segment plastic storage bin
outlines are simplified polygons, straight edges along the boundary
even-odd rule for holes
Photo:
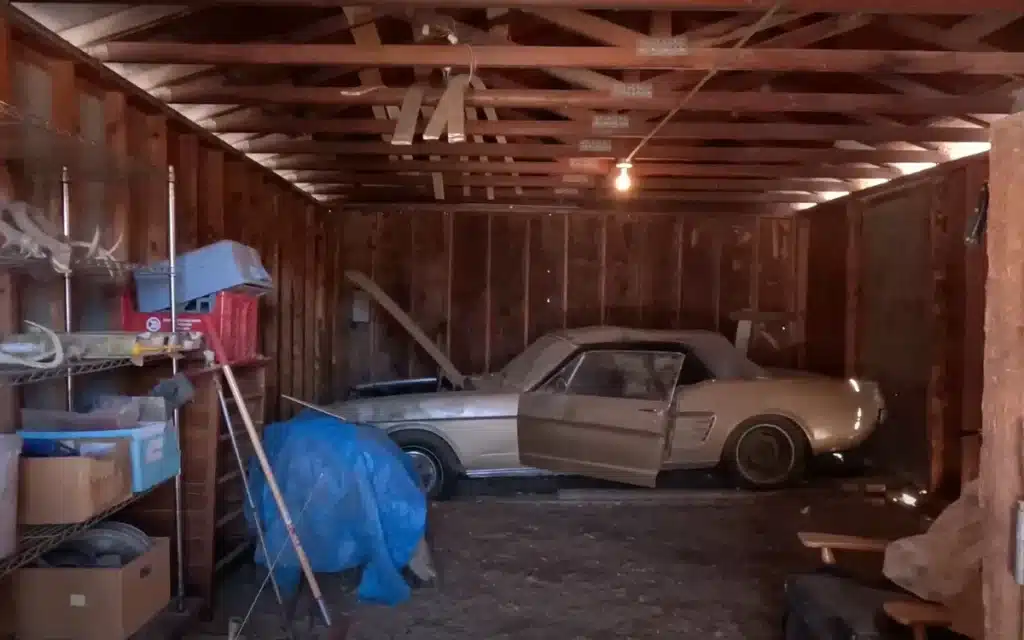
[[[245,293],[224,291],[179,305],[179,313],[177,319],[179,330],[194,331],[216,336],[223,348],[227,362],[239,362],[253,359],[259,355],[259,297]],[[135,332],[156,331],[171,331],[170,315],[169,311],[146,312],[136,311],[130,294],[127,290],[121,298],[121,321],[123,330]],[[213,348],[209,340],[206,346]]]
[[[0,558],[6,557],[14,553],[17,548],[17,526],[19,462],[22,445],[22,438],[14,434],[0,434]]]
[[[30,444],[34,441],[59,441],[68,446],[88,454],[88,444],[79,441],[92,440],[129,439],[130,445],[132,476],[132,492],[137,493],[145,491],[175,476],[180,469],[180,451],[177,434],[172,421],[143,423],[135,428],[91,431],[19,432]]]
[[[272,288],[272,278],[263,266],[256,250],[236,242],[223,240],[179,256],[176,264],[177,300],[186,302],[222,291],[244,291],[255,294],[264,293]],[[170,308],[169,281],[166,272],[169,266],[165,261],[139,271],[135,276],[136,298],[139,312],[165,311]]]

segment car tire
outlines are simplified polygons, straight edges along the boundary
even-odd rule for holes
[[[723,454],[723,460],[728,471],[736,483],[743,488],[758,490],[775,489],[793,485],[803,478],[809,450],[809,445],[803,430],[791,420],[777,416],[759,416],[747,420],[736,428],[727,440]]]
[[[458,483],[459,467],[455,453],[443,439],[429,432],[417,430],[404,430],[390,434],[391,438],[405,453],[413,458],[413,462],[420,474],[420,479],[423,485],[428,498],[434,500],[444,500],[450,498]],[[432,480],[428,481],[428,474],[431,474]]]

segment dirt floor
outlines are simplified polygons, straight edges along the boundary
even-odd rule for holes
[[[816,555],[800,548],[794,534],[801,529],[895,537],[912,532],[921,524],[911,510],[869,503],[861,495],[816,489],[770,494],[754,494],[722,490],[637,492],[567,491],[559,496],[467,498],[433,506],[432,523],[435,559],[441,578],[439,585],[416,590],[411,601],[396,608],[350,605],[336,579],[325,577],[323,585],[338,612],[346,606],[352,613],[351,640],[413,639],[418,640],[551,640],[680,638],[738,640],[778,639],[784,578],[790,573],[818,565]],[[244,566],[224,584],[216,618],[203,629],[210,634],[226,634],[228,616],[243,616],[265,572],[255,566]],[[246,639],[282,638],[274,599],[266,592],[243,632]]]

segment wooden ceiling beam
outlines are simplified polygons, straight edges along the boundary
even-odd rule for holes
[[[843,192],[852,188],[846,183],[835,179],[793,178],[701,178],[644,177],[642,185],[643,190],[668,191],[751,191],[768,192],[789,191],[812,192]],[[356,173],[310,170],[294,172],[295,182],[300,184],[390,187],[430,187],[427,176],[406,175],[391,173]],[[453,173],[447,176],[447,183],[454,186],[543,188],[576,187],[587,189],[608,186],[606,181],[595,179],[585,184],[565,181],[563,176],[541,175],[518,176],[498,175],[474,175]]]
[[[721,203],[657,202],[651,203],[607,200],[595,202],[568,202],[556,199],[523,201],[516,197],[503,198],[491,202],[481,201],[477,198],[461,198],[443,203],[424,201],[403,201],[397,199],[393,192],[390,197],[376,202],[363,202],[341,198],[320,200],[336,215],[346,215],[383,212],[414,215],[430,212],[450,213],[467,212],[476,214],[487,213],[499,213],[505,215],[535,215],[570,214],[576,216],[589,215],[672,216],[690,213],[705,215],[720,214],[725,216],[746,215],[792,215],[797,211],[792,204],[741,203]]]
[[[489,45],[472,48],[443,45],[386,45],[374,47],[354,45],[306,44],[254,44],[155,42],[113,42],[87,48],[87,52],[103,62],[121,62],[244,65],[291,65],[401,67],[419,66],[497,68],[534,68],[557,67],[583,69],[662,69],[721,70],[869,73],[876,72],[934,74],[943,73],[1009,75],[1024,72],[1024,53],[1013,52],[1000,53],[949,51],[794,49],[766,49],[762,50],[694,48],[681,55],[652,56],[624,47],[572,47]]]
[[[276,170],[286,171],[309,170],[331,170],[357,172],[380,172],[419,173],[442,172],[503,174],[514,173],[522,175],[542,174],[606,176],[611,174],[614,167],[613,163],[594,162],[582,165],[570,162],[520,162],[506,163],[448,160],[434,161],[404,160],[394,161],[371,159],[332,159],[293,157],[282,159],[271,166]],[[715,177],[833,178],[838,179],[891,179],[903,175],[895,169],[821,164],[797,165],[766,164],[762,165],[645,163],[635,166],[633,172],[637,176]]]
[[[968,3],[945,0],[901,0],[897,3],[890,0],[788,0],[787,9],[794,11],[833,13],[927,14],[966,15],[987,12],[1014,12],[1020,10],[1019,0],[974,0]],[[627,7],[632,10],[725,11],[766,11],[777,5],[777,0],[503,0],[499,6],[506,8],[563,7],[598,10],[620,10]],[[197,7],[228,6],[313,7],[335,8],[339,6],[337,0],[184,0],[179,3]],[[486,9],[494,7],[494,0],[360,0],[360,5],[374,7],[398,6],[430,8],[463,8]],[[34,0],[38,3],[101,4],[108,0]]]
[[[658,132],[660,139],[785,141],[790,140],[822,141],[831,140],[966,142],[988,142],[988,130],[983,128],[901,126],[796,124],[788,123],[739,123],[708,122],[704,123],[670,123]],[[394,124],[387,121],[329,118],[273,117],[255,117],[230,115],[202,121],[201,125],[217,133],[276,133],[295,135],[323,133],[344,134],[374,134],[391,133]],[[653,125],[646,123],[634,124],[622,129],[595,130],[588,122],[504,120],[499,122],[479,121],[466,123],[467,134],[560,138],[639,138],[647,134]]]
[[[655,143],[644,146],[635,158],[639,160],[669,160],[699,162],[733,162],[738,161],[764,163],[782,162],[827,163],[941,162],[947,159],[941,152],[925,150],[916,151],[882,150],[878,152],[827,148],[771,147],[724,147],[668,145]],[[626,156],[634,145],[624,140],[610,141],[610,151],[582,151],[578,145],[562,144],[523,143],[519,144],[419,142],[401,148],[403,153],[412,155],[467,156],[471,157],[508,156],[519,158],[568,158],[581,157],[615,159]],[[378,142],[339,142],[311,140],[260,141],[241,143],[238,148],[247,153],[333,155],[363,155],[378,156],[395,155],[395,146]]]
[[[556,197],[572,200],[601,199],[627,201],[631,203],[646,202],[673,202],[730,203],[734,202],[757,203],[819,203],[826,200],[823,196],[802,192],[731,192],[709,191],[654,191],[632,194],[628,197],[609,195],[602,199],[599,191],[579,189],[565,187],[555,192]],[[395,189],[387,187],[375,188],[366,187],[354,189],[343,187],[314,188],[313,193],[319,195],[334,195],[345,196],[349,199],[362,200],[394,198]],[[495,196],[507,198],[519,197],[530,199],[549,199],[553,196],[551,190],[547,188],[526,188],[517,192],[511,187],[494,187]],[[424,195],[426,190],[422,187],[407,187],[402,191]]]
[[[695,94],[685,106],[690,111],[791,112],[878,112],[898,114],[953,115],[965,113],[1009,114],[1013,108],[1013,97],[936,96],[932,97],[909,97],[898,94],[727,92],[708,91]],[[401,88],[298,87],[291,85],[264,85],[260,86],[220,86],[166,87],[155,93],[163,101],[178,104],[295,104],[345,106],[357,105],[396,106],[401,104],[407,89]],[[489,89],[468,92],[465,102],[467,106],[487,108],[556,109],[563,107],[610,110],[634,109],[660,111],[669,111],[681,101],[683,93],[665,92],[656,93],[650,98],[617,96],[610,93],[572,90],[511,90]],[[444,92],[440,88],[426,91],[426,104],[436,104]]]
[[[176,5],[162,5],[148,6],[142,5],[125,9],[60,31],[59,35],[76,46],[83,47],[98,44],[111,39],[124,37],[142,30],[166,23],[193,12],[192,8]]]

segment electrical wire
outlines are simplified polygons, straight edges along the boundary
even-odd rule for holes
[[[713,65],[701,80],[689,90],[671,110],[646,134],[626,157],[623,163],[631,163],[640,150],[677,114],[681,111],[692,98],[712,79],[719,73],[718,65]],[[734,45],[731,49],[735,50],[742,49],[753,36],[760,31],[783,6],[787,1],[781,0],[765,13],[758,21],[754,23],[748,33]]]

